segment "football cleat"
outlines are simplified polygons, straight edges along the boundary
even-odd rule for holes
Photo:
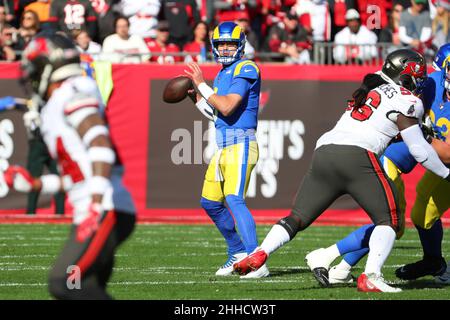
[[[338,269],[337,266],[334,266],[329,270],[328,275],[328,280],[330,284],[346,284],[353,283],[354,280],[350,270],[349,271]]]
[[[435,277],[435,282],[439,284],[441,284],[450,285],[450,260],[447,264],[447,268],[445,272],[442,275],[438,276]]]
[[[238,262],[233,264],[234,271],[235,271],[242,275],[245,275],[253,271],[255,271],[261,268],[265,263],[268,257],[267,253],[263,250],[261,248],[257,248],[254,252]]]
[[[225,264],[220,267],[215,274],[217,276],[228,276],[232,275],[233,271],[233,264],[244,259],[247,255],[248,254],[244,252],[240,252],[234,254],[230,256],[229,257]]]
[[[318,249],[311,252],[306,255],[305,260],[308,266],[312,272],[315,278],[321,286],[326,287],[330,286],[328,269],[332,261],[329,259],[325,253],[326,251],[323,247]]]
[[[357,280],[357,290],[361,292],[378,292],[395,293],[403,291],[399,288],[392,287],[386,283],[382,276],[383,275],[377,275],[372,273],[368,274],[362,273]]]
[[[312,272],[315,278],[319,283],[322,287],[329,287],[330,285],[330,283],[328,277],[329,277],[328,270],[322,267],[320,267],[312,269]]]
[[[240,276],[240,279],[254,279],[267,277],[271,274],[270,273],[265,263],[260,268],[254,271],[252,271],[245,275]]]
[[[326,249],[322,248],[319,248],[319,249],[312,251],[305,256],[305,260],[310,270],[321,267],[326,269],[328,270],[330,265],[332,262],[326,253]]]
[[[434,276],[439,276],[445,273],[447,268],[447,264],[444,258],[440,257],[439,258],[435,257],[430,258],[428,257],[414,263],[408,264],[396,269],[395,273],[397,277],[403,280],[412,280],[429,275]]]

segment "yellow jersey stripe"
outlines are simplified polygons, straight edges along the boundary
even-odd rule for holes
[[[252,65],[256,70],[259,75],[259,69],[256,64],[253,61],[247,60],[239,63],[236,67],[234,71],[233,76],[235,76],[239,74],[242,68],[243,67],[247,65]]]

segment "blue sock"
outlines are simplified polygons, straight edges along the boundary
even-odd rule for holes
[[[354,266],[355,265],[369,252],[369,248],[364,248],[345,254],[344,258],[343,258],[350,266]]]
[[[423,250],[424,256],[441,257],[442,255],[442,247],[443,231],[442,222],[440,218],[433,225],[430,229],[424,229],[420,227],[416,226],[416,228],[418,231]]]
[[[364,248],[368,248],[370,236],[375,227],[374,223],[369,225],[365,225],[354,231],[348,235],[348,236],[341,240],[336,244],[341,255],[351,252],[357,251]]]
[[[226,198],[227,203],[231,210],[236,221],[238,229],[245,247],[247,253],[251,253],[258,245],[256,230],[256,225],[252,215],[251,214],[245,203],[245,200],[241,197],[233,195],[228,195]]]
[[[202,197],[200,202],[203,209],[205,210],[225,239],[227,243],[228,247],[228,254],[231,255],[238,252],[242,252],[246,250],[235,228],[235,223],[232,216],[228,210],[222,202],[211,201],[207,199]]]

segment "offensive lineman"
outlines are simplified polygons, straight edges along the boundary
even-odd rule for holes
[[[369,241],[369,254],[365,270],[358,278],[357,285],[359,291],[370,292],[398,292],[402,290],[389,286],[382,277],[381,269],[393,246],[396,234],[400,227],[399,220],[398,195],[394,184],[386,176],[379,162],[377,154],[381,154],[392,139],[400,133],[410,152],[418,162],[441,177],[450,181],[450,171],[439,159],[437,154],[424,138],[418,122],[424,115],[422,101],[411,93],[426,76],[426,62],[420,54],[408,49],[400,49],[388,54],[382,70],[386,83],[369,92],[365,106],[359,107],[349,106],[334,128],[320,137],[317,143],[311,166],[300,187],[291,214],[274,225],[259,248],[253,253],[241,261],[234,264],[234,269],[242,274],[258,269],[267,259],[270,254],[294,238],[297,232],[306,229],[335,199],[344,194],[350,194],[368,214],[375,225]]]
[[[63,35],[55,34],[35,37],[26,48],[23,55],[22,66],[24,79],[30,81],[34,92],[34,100],[42,100],[41,117],[41,132],[51,155],[57,160],[61,177],[49,174],[34,179],[23,167],[11,166],[5,172],[5,179],[10,187],[22,192],[38,190],[44,193],[55,193],[62,190],[66,191],[73,206],[73,223],[68,241],[55,263],[49,277],[49,291],[56,299],[112,299],[105,289],[112,272],[114,261],[114,254],[117,248],[132,232],[135,221],[135,210],[128,191],[123,187],[120,174],[111,175],[116,158],[109,136],[109,131],[101,114],[102,102],[96,83],[93,79],[83,76],[79,54],[73,43]],[[81,286],[73,288],[69,284],[72,271],[74,276],[79,273]]]

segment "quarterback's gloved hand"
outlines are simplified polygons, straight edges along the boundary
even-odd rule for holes
[[[26,169],[20,166],[9,166],[4,173],[4,178],[9,188],[11,188],[17,191],[27,193],[33,190],[33,187],[35,179],[31,175]]]
[[[83,221],[83,222],[78,225],[76,229],[76,240],[79,242],[83,242],[87,239],[91,237],[98,229],[101,217],[102,210],[102,206],[98,203],[91,203],[88,209],[88,213],[87,217]]]

